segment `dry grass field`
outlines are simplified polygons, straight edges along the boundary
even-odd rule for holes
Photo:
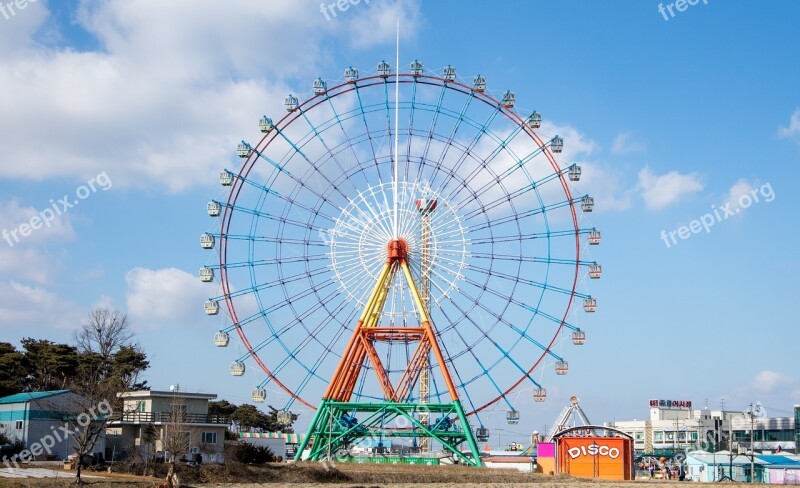
[[[196,468],[184,467],[180,473],[182,484],[186,486],[214,488],[252,488],[266,484],[271,488],[297,488],[301,486],[319,488],[479,488],[502,488],[532,486],[539,488],[566,488],[575,486],[589,488],[594,485],[598,488],[630,488],[631,484],[671,484],[686,485],[690,482],[664,481],[614,482],[599,480],[578,479],[565,476],[553,476],[523,473],[511,470],[481,469],[453,466],[381,465],[340,464],[328,466],[318,463],[283,464],[258,467],[242,465],[227,466],[209,465]],[[86,485],[92,488],[137,488],[154,487],[164,479],[101,473],[87,473],[104,477],[85,479]],[[76,485],[69,473],[60,472],[58,478],[35,479],[31,478],[0,478],[0,488],[65,488]],[[729,487],[737,484],[727,483]]]

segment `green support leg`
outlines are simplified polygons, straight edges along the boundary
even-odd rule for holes
[[[439,404],[425,403],[394,403],[390,402],[368,403],[334,402],[329,400],[323,400],[314,417],[306,435],[299,448],[294,460],[301,460],[305,450],[310,449],[306,460],[316,461],[327,457],[328,450],[334,455],[342,449],[350,447],[366,439],[426,437],[439,443],[456,458],[465,463],[476,466],[482,465],[477,444],[460,402]],[[439,425],[428,426],[421,424],[414,416],[415,412],[425,411],[432,415],[437,414],[442,417],[455,415],[462,430],[441,429]],[[339,421],[343,415],[354,412],[359,420],[352,426],[345,426]],[[405,419],[401,429],[386,428],[399,418]],[[470,453],[466,456],[458,447],[466,441]],[[313,437],[313,444],[308,448]]]

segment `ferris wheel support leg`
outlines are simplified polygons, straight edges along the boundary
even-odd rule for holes
[[[323,400],[322,404],[316,409],[315,415],[311,423],[308,431],[306,435],[303,439],[298,447],[297,452],[295,456],[295,461],[303,461],[302,457],[305,450],[307,449],[311,439],[313,430],[318,423],[323,414],[323,412],[328,410],[326,404],[326,400]],[[321,440],[316,438],[315,442],[319,442]]]
[[[472,455],[472,458],[474,465],[479,467],[483,465],[480,455],[478,446],[472,429],[467,419],[460,401],[461,400],[455,399],[453,403],[462,428],[466,435],[466,440]]]

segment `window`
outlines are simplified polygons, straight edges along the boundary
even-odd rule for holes
[[[217,433],[215,432],[203,432],[202,435],[202,443],[207,444],[216,444],[217,442]]]
[[[23,421],[19,420],[15,422],[15,429],[18,430],[22,430],[23,428]]]
[[[657,442],[663,442],[664,440],[664,431],[654,432],[654,441]]]
[[[146,402],[142,400],[138,401],[137,402],[136,407],[136,411],[141,413],[146,412]]]
[[[645,440],[644,439],[644,433],[642,432],[636,432],[635,435],[635,439],[637,442]]]

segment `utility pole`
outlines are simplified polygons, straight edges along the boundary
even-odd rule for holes
[[[751,434],[750,438],[751,460],[751,483],[755,483],[754,457],[755,456],[754,435],[755,405],[751,402],[749,406],[748,412],[751,422]]]

